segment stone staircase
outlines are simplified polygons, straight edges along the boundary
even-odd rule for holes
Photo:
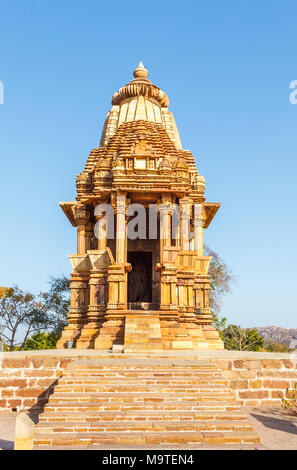
[[[132,315],[126,315],[125,324],[124,349],[125,353],[135,353],[144,351],[157,352],[162,352],[163,349],[159,316],[158,312],[151,312],[147,315],[140,311],[135,313]]]
[[[35,428],[34,444],[36,449],[56,449],[70,448],[74,449],[107,448],[114,446],[121,448],[163,448],[193,445],[197,447],[213,445],[238,445],[242,448],[249,445],[259,443],[259,438],[253,431],[246,417],[241,411],[219,370],[215,366],[195,361],[176,359],[151,358],[140,358],[81,360],[72,362],[64,372]]]

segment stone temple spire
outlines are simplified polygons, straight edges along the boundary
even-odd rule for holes
[[[112,107],[106,118],[100,142],[100,146],[104,146],[115,133],[120,125],[124,122],[143,120],[162,124],[167,132],[170,138],[174,143],[177,149],[182,149],[179,135],[173,115],[169,110],[169,100],[165,92],[151,82],[148,78],[149,73],[141,61],[133,73],[134,78],[126,85],[120,88],[112,97]]]
[[[77,253],[69,255],[73,270],[71,276],[71,303],[68,321],[57,347],[66,349],[69,340],[77,349],[97,349],[115,351],[117,346],[126,353],[153,352],[159,353],[164,350],[180,350],[223,349],[223,343],[213,325],[209,307],[210,279],[208,269],[211,257],[203,255],[203,230],[209,225],[221,204],[205,202],[205,178],[198,173],[193,155],[189,150],[182,149],[173,116],[168,109],[169,103],[168,96],[148,79],[148,71],[141,62],[134,71],[132,80],[113,95],[111,109],[106,119],[100,147],[92,149],[82,172],[76,178],[77,195],[75,201],[68,201],[59,203],[71,224],[77,228]],[[129,230],[127,224],[133,217],[133,204],[141,205],[144,210],[140,220],[134,219],[141,228]],[[151,203],[158,211],[160,216],[153,220],[150,216]]]

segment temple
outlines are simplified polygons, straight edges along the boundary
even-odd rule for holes
[[[184,350],[223,349],[223,343],[212,323],[209,305],[210,279],[208,269],[211,258],[203,255],[203,230],[209,226],[221,204],[205,202],[205,178],[198,173],[193,155],[182,147],[175,120],[169,109],[169,100],[166,94],[148,80],[148,72],[141,62],[134,72],[134,79],[113,95],[111,108],[106,117],[99,148],[92,149],[84,169],[76,178],[77,194],[76,201],[59,203],[72,225],[77,228],[77,253],[69,255],[72,266],[71,283],[71,301],[68,322],[58,343],[57,348],[73,347],[80,349],[92,348],[117,352],[160,352],[164,350]]]

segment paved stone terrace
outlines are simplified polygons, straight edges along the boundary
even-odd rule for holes
[[[185,358],[210,359],[235,359],[242,360],[247,359],[251,360],[272,359],[288,359],[297,360],[297,353],[280,353],[260,352],[246,351],[218,350],[185,351],[181,350],[174,351],[172,350],[165,351],[161,353],[129,353],[129,355],[121,354],[122,353],[116,354],[111,351],[96,350],[90,349],[81,350],[75,349],[55,349],[51,350],[43,350],[21,351],[17,351],[0,353],[0,361],[6,358],[22,358],[38,356],[43,357],[51,356],[52,357],[74,358],[95,357],[111,357],[116,358],[139,357],[172,357]]]

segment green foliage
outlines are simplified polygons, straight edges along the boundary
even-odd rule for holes
[[[8,352],[9,350],[9,348],[5,342],[4,338],[0,335],[1,336],[0,339],[1,343],[0,341],[0,352]]]
[[[264,345],[264,341],[257,331],[252,329],[244,329],[237,325],[228,325],[228,327],[223,330],[223,334],[224,344],[225,348],[231,350],[254,351],[259,351]]]
[[[279,396],[281,399],[281,406],[287,410],[293,415],[297,415],[297,384],[296,382],[294,386],[291,390],[288,388],[286,389],[285,398],[280,395]]]
[[[224,335],[223,331],[226,327],[227,319],[226,317],[220,317],[214,313],[212,311],[213,321],[213,325],[218,331],[221,339],[224,340]]]
[[[268,341],[266,340],[264,344],[264,350],[270,352],[291,352],[295,350],[284,345],[284,344],[272,341]]]
[[[37,333],[36,333],[26,340],[24,345],[23,350],[35,350],[54,349],[56,348],[56,344],[60,336],[60,333],[55,331],[48,333],[41,331]]]

